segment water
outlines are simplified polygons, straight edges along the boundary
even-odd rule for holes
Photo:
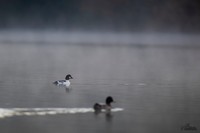
[[[179,129],[186,123],[190,123],[200,129],[200,109],[199,105],[200,101],[199,81],[200,77],[200,49],[191,47],[187,48],[179,46],[177,47],[142,47],[128,46],[84,45],[69,45],[25,44],[5,44],[1,43],[0,48],[0,108],[1,116],[6,111],[12,114],[8,117],[0,117],[0,131],[4,133],[26,132],[31,133],[49,133],[62,132],[79,133],[83,132],[92,133],[120,133],[124,132],[129,133],[155,133],[184,132]],[[116,110],[109,113],[105,113],[95,114],[92,109],[94,102],[104,102],[105,98],[110,95],[117,101],[112,105]],[[74,78],[72,81],[72,88],[70,91],[61,87],[57,87],[52,84],[53,81],[64,78],[66,74],[71,74]]]

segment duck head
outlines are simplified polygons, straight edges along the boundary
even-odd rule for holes
[[[111,106],[111,103],[114,102],[113,98],[110,96],[109,95],[106,99],[106,105]]]
[[[69,74],[68,75],[67,74],[65,78],[66,80],[73,79],[73,77]]]

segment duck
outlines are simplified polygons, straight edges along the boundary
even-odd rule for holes
[[[67,88],[71,87],[70,86],[70,79],[74,79],[73,78],[70,74],[66,75],[65,80],[58,80],[52,83],[58,86],[65,86]]]
[[[93,107],[93,108],[95,111],[96,112],[100,112],[102,110],[110,111],[112,107],[111,104],[112,102],[116,102],[114,101],[112,96],[108,96],[106,99],[104,104],[100,103],[95,103]]]

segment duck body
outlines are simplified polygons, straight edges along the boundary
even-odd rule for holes
[[[102,103],[95,103],[93,107],[95,111],[108,110],[112,108],[112,107]]]
[[[59,86],[62,85],[68,87],[70,86],[70,81],[68,80],[57,80],[59,81],[55,81],[54,84]]]
[[[93,107],[93,108],[95,111],[96,112],[100,112],[102,110],[111,110],[112,106],[111,105],[112,102],[114,102],[113,98],[110,96],[109,95],[106,99],[105,105],[104,103],[95,103]]]
[[[58,80],[52,83],[58,86],[64,86],[68,88],[69,87],[71,83],[70,84],[70,79],[74,79],[73,78],[69,73],[65,78],[65,80]]]

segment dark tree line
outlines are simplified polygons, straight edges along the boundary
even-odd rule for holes
[[[127,31],[150,30],[164,30],[168,29],[172,30],[189,31],[200,31],[200,0],[0,0],[0,27],[3,28],[15,27],[44,28],[53,27],[53,28],[76,29],[99,29],[122,30]]]

